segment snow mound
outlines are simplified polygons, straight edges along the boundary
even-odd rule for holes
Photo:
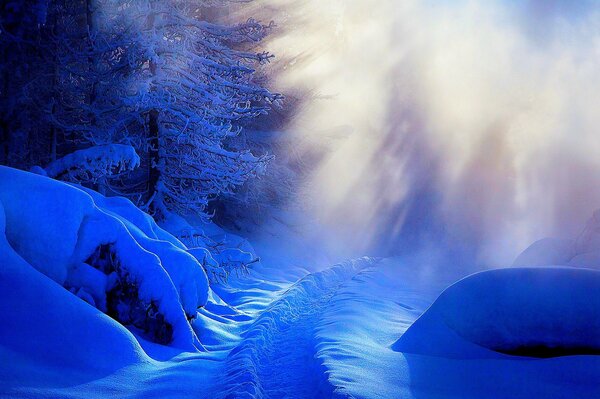
[[[544,238],[533,243],[514,260],[512,267],[519,267],[542,266],[553,265],[566,265],[575,255],[575,244],[574,240],[554,238]]]
[[[137,209],[128,200],[109,198],[42,176],[0,166],[0,203],[4,206],[6,243],[23,261],[16,263],[22,267],[28,264],[94,307],[108,314],[123,324],[135,326],[154,341],[187,350],[195,350],[202,347],[188,322],[196,316],[196,310],[206,304],[209,289],[207,276],[201,264],[185,250],[185,246],[157,226],[150,217]],[[14,267],[14,261],[4,259]]]
[[[536,242],[531,245],[520,254],[513,263],[513,267],[523,267],[553,265],[567,266],[600,269],[600,210],[597,210],[587,222],[585,227],[576,240],[556,238],[545,238]]]
[[[0,367],[0,381],[5,384],[12,380],[4,375],[23,366],[16,363],[22,358],[30,358],[37,369],[44,367],[55,368],[59,367],[62,373],[67,369],[93,371],[114,370],[123,366],[148,360],[132,334],[112,319],[80,300],[32,267],[13,250],[6,239],[4,211],[0,203],[0,290],[0,311],[3,316],[3,325],[0,329],[0,358],[11,359],[10,366]]]
[[[542,268],[515,268],[486,271],[469,276],[446,289],[434,303],[407,331],[392,347],[396,351],[456,358],[491,357],[499,353],[536,357],[551,357],[567,355],[600,353],[600,282],[600,272],[596,270],[561,267],[546,267]]]

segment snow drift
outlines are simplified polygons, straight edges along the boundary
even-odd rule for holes
[[[202,347],[189,323],[196,315],[196,310],[206,304],[209,288],[206,273],[197,259],[187,252],[183,244],[156,225],[150,217],[122,198],[106,198],[99,194],[45,177],[0,166],[0,203],[3,207],[4,233],[1,238],[3,270],[26,269],[32,267],[94,307],[126,325],[136,327],[138,332],[153,341],[192,351]],[[50,307],[62,307],[64,300],[46,303]],[[4,275],[3,284],[10,285],[13,275]],[[66,312],[64,322],[76,319]]]
[[[27,370],[25,364],[34,364],[37,370],[44,368],[59,369],[63,375],[66,369],[77,370],[89,372],[93,370],[111,370],[148,359],[131,333],[114,320],[82,301],[36,270],[11,248],[4,234],[6,228],[3,208],[0,204],[0,289],[1,293],[0,310],[3,316],[3,325],[0,329],[0,359],[11,359],[10,366],[6,363],[0,372],[2,383],[6,384],[14,379],[5,377],[5,373],[17,373],[23,369]],[[32,360],[20,363],[23,358]]]
[[[514,262],[512,266],[530,266],[553,265],[560,265],[576,267],[583,267],[596,269],[600,268],[600,210],[597,210],[587,222],[583,230],[576,239],[553,238],[553,237],[542,239],[532,244],[519,255]]]
[[[594,270],[562,267],[500,269],[481,272],[463,279],[446,289],[436,301],[407,331],[392,347],[397,351],[449,357],[488,357],[497,355],[491,351],[516,355],[536,357],[551,357],[567,355],[600,353],[600,296],[600,272]]]

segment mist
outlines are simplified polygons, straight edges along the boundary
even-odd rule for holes
[[[251,13],[263,10],[280,25],[266,46],[277,55],[278,71],[274,79],[276,90],[300,96],[303,102],[288,126],[294,147],[308,154],[319,153],[300,197],[337,243],[359,252],[389,255],[427,247],[467,253],[475,263],[486,267],[508,265],[517,254],[532,242],[546,236],[575,237],[593,211],[600,207],[600,114],[597,109],[600,102],[600,3],[594,2],[542,1],[430,1],[356,0],[304,1],[274,0],[256,2]]]

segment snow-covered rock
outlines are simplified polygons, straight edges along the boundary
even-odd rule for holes
[[[447,288],[427,311],[421,316],[392,347],[397,351],[455,358],[481,358],[499,356],[497,352],[530,356],[549,357],[570,354],[593,354],[600,353],[600,282],[600,272],[588,269],[560,267],[514,268],[485,271],[470,276]]]
[[[3,206],[5,218],[6,246],[11,248],[21,261],[16,263],[21,266],[29,264],[55,282],[125,324],[131,324],[152,334],[150,338],[188,350],[202,347],[188,321],[196,315],[196,309],[206,304],[209,288],[206,273],[197,260],[187,252],[183,244],[156,225],[151,218],[123,199],[106,198],[98,194],[41,176],[0,166],[0,202]],[[12,267],[16,267],[14,262],[5,259]]]

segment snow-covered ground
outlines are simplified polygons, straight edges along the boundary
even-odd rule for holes
[[[283,223],[256,238],[256,250],[263,258],[248,274],[232,275],[227,284],[206,285],[201,248],[189,249],[124,200],[106,198],[42,176],[0,168],[0,252],[0,311],[4,318],[0,331],[0,397],[52,397],[85,398],[95,397],[316,398],[339,397],[366,398],[573,398],[600,397],[600,340],[598,336],[600,271],[564,265],[595,266],[600,218],[593,217],[581,237],[572,241],[548,239],[533,245],[516,260],[519,267],[481,272],[465,278],[455,268],[429,264],[440,261],[417,255],[382,259],[362,257],[323,267],[330,257],[304,243],[289,251],[298,235]],[[124,314],[150,302],[151,321],[128,320]],[[165,324],[173,328],[172,340],[166,346],[151,342],[153,331],[165,331]],[[115,300],[114,277],[140,287],[135,296],[121,290]],[[110,245],[111,263],[98,262],[97,246]],[[108,263],[116,270],[104,270]]]

